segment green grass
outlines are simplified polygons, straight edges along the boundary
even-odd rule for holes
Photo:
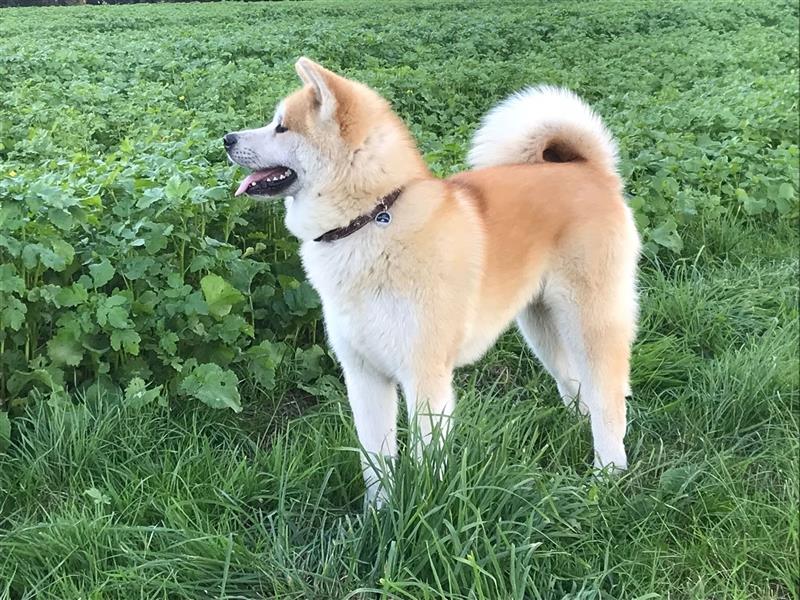
[[[0,490],[6,495],[0,527],[0,577],[10,598],[362,598],[797,598],[798,576],[798,361],[797,262],[789,250],[797,238],[785,231],[785,257],[759,255],[759,231],[741,228],[739,256],[720,259],[704,255],[671,265],[644,264],[642,325],[633,365],[634,398],[630,409],[631,470],[617,481],[596,480],[589,471],[591,452],[588,424],[560,406],[554,386],[511,333],[480,365],[459,373],[458,425],[446,448],[448,465],[441,482],[435,477],[437,456],[419,466],[405,456],[397,466],[393,500],[384,512],[362,511],[361,483],[352,424],[343,398],[316,405],[299,417],[272,419],[269,432],[217,411],[153,408],[133,411],[99,400],[66,409],[38,403],[25,420],[13,449],[0,458]],[[254,412],[274,415],[269,404]]]
[[[0,12],[0,25],[17,35],[10,41],[29,61],[0,60],[0,66],[26,82],[0,91],[0,105],[20,120],[0,119],[0,172],[25,164],[33,174],[55,168],[49,157],[62,153],[89,164],[127,136],[137,151],[124,156],[130,169],[145,164],[160,176],[190,170],[217,182],[234,175],[218,155],[216,133],[268,115],[276,98],[291,87],[290,59],[303,52],[379,86],[399,106],[438,174],[460,167],[470,129],[491,100],[523,82],[545,79],[571,85],[598,103],[620,136],[627,179],[649,244],[641,275],[642,315],[634,359],[628,442],[631,469],[617,480],[598,479],[592,474],[589,424],[561,406],[555,386],[511,331],[482,362],[457,374],[457,424],[442,456],[428,456],[418,465],[403,452],[389,505],[381,513],[364,509],[356,439],[345,398],[334,386],[316,398],[298,390],[301,371],[284,364],[269,391],[242,369],[242,414],[216,411],[191,400],[172,397],[168,407],[126,408],[114,394],[78,398],[76,403],[32,401],[19,406],[10,447],[0,453],[0,600],[309,598],[504,599],[800,599],[800,552],[798,236],[796,208],[780,212],[771,188],[796,180],[796,56],[783,61],[770,49],[796,47],[796,9],[785,3],[632,5],[606,0],[591,5],[565,2],[526,8],[527,21],[515,17],[522,5],[432,7],[393,2],[386,11],[349,4],[150,6]],[[73,69],[75,78],[103,73],[95,89],[73,84],[71,94],[85,94],[93,112],[76,109],[57,82],[63,69]],[[42,31],[65,43],[72,27],[94,37],[74,40],[82,52],[51,50],[39,25],[40,14],[51,19]],[[171,54],[155,54],[162,38],[171,40],[189,67],[168,66]],[[118,94],[128,75],[117,53],[136,47],[129,64],[138,79]],[[726,141],[716,149],[704,142],[703,164],[695,163],[696,134]],[[257,70],[277,61],[275,82],[263,94],[255,84],[272,76]],[[671,214],[681,243],[660,225]],[[22,129],[30,131],[27,144],[13,144]],[[179,94],[189,98],[186,106],[168,107]],[[269,321],[268,305],[259,307],[259,322]],[[118,16],[117,32],[99,26]],[[153,142],[151,123],[168,142]],[[242,207],[253,231],[260,222]],[[573,23],[582,36],[554,24]]]

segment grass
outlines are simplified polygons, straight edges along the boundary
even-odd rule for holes
[[[244,412],[239,416],[174,399],[169,406],[129,410],[105,397],[85,398],[75,405],[34,403],[14,423],[12,446],[0,455],[0,600],[309,598],[496,599],[799,599],[800,417],[797,220],[746,217],[727,208],[718,215],[702,213],[681,229],[683,253],[651,253],[641,262],[642,317],[634,358],[627,444],[632,468],[617,480],[592,475],[589,423],[562,407],[555,386],[511,331],[482,362],[458,373],[457,425],[441,456],[428,456],[418,465],[404,454],[396,466],[391,503],[381,512],[364,509],[356,440],[346,401],[340,394],[318,403],[296,395],[294,375],[285,371],[274,391],[262,393],[252,381],[242,381]],[[700,40],[707,25],[715,44],[703,50],[697,74],[682,70],[671,75],[682,90],[705,69],[714,77],[700,81],[702,99],[692,122],[714,125],[708,99],[727,76],[729,50],[747,67],[745,79],[759,80],[770,19],[761,16],[763,4],[755,12],[766,29],[747,21],[748,44],[724,33],[733,25],[724,10],[696,24],[688,4],[674,23],[652,7],[638,15],[628,6],[626,24],[641,21],[643,32],[620,35],[593,34],[607,60],[599,73],[587,68],[587,49],[560,30],[554,33],[563,57],[549,68],[542,52],[529,53],[538,64],[502,65],[521,79],[541,70],[591,89],[627,131],[667,131],[685,109],[658,110],[660,106],[694,107],[692,94],[680,96],[662,78],[687,27]],[[458,167],[472,122],[455,122],[448,95],[429,83],[440,62],[421,63],[418,88],[359,54],[302,21],[304,6],[280,7],[318,50],[358,64],[365,74],[376,68],[383,87],[404,89],[405,112],[419,116],[414,129],[441,173]],[[248,81],[211,117],[223,84],[206,85],[202,76],[194,93],[212,96],[207,105],[172,127],[170,140],[198,120],[215,131],[235,119],[271,112],[272,98],[258,96]],[[447,72],[471,112],[488,101],[470,85],[488,72],[482,52],[508,53],[505,43],[519,28],[494,38],[491,19],[454,42],[475,72]],[[629,46],[653,44],[654,72],[637,71],[638,103],[653,104],[654,125],[625,123],[627,94],[608,95],[600,85],[608,72],[623,82]],[[109,96],[109,119],[133,137],[143,118],[170,120],[167,111],[132,115],[117,112],[161,91],[152,85],[130,88],[131,99]],[[145,14],[158,15],[160,27],[177,37],[173,7],[122,7],[121,34],[137,41]],[[415,60],[414,21],[403,17],[404,36],[380,51],[405,53],[386,60],[392,65]],[[760,133],[769,121],[787,120],[789,100],[754,116]],[[300,52],[297,35],[279,36],[276,56]],[[328,4],[321,10],[344,30],[350,13]],[[416,103],[423,89],[437,109],[430,117]],[[581,20],[583,7],[559,4],[569,19]],[[648,199],[649,177],[637,170],[632,176]],[[36,11],[13,13],[34,32]],[[603,22],[614,23],[615,3],[605,1]],[[238,20],[247,21],[248,5],[230,4]],[[364,44],[377,44],[366,25],[356,34]],[[256,64],[239,37],[230,46]],[[74,124],[92,116],[74,110],[64,115]],[[759,90],[747,89],[740,100],[757,104]],[[195,37],[182,38],[183,50],[195,52]],[[37,68],[47,68],[46,55],[35,54]],[[543,24],[537,44],[554,34]],[[664,25],[651,36],[648,18]],[[459,18],[480,20],[455,5]],[[270,7],[252,5],[262,19]],[[441,479],[436,475],[444,458],[448,464]],[[442,55],[449,46],[430,42]],[[224,60],[216,66],[242,71]],[[574,50],[580,61],[562,58]]]
[[[739,254],[719,258],[700,252],[695,260],[665,265],[650,260],[643,265],[642,327],[635,351],[629,442],[631,470],[616,481],[597,480],[588,469],[591,451],[588,424],[560,406],[554,386],[512,333],[480,364],[459,374],[458,425],[446,448],[448,467],[441,482],[435,477],[437,456],[419,465],[404,457],[396,467],[396,487],[390,507],[379,513],[362,510],[360,476],[351,421],[343,398],[312,407],[301,416],[277,421],[268,432],[216,411],[154,408],[134,412],[99,400],[66,409],[41,403],[33,408],[11,453],[0,457],[0,488],[6,496],[0,526],[0,579],[9,598],[720,598],[797,598],[798,581],[798,337],[796,236],[788,228],[774,237],[776,255],[759,254],[759,230],[739,229]]]

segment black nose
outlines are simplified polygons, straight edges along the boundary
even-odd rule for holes
[[[227,133],[223,138],[223,143],[226,149],[230,149],[232,147],[236,144],[238,140],[238,136],[234,133]]]

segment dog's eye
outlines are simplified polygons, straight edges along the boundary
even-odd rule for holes
[[[278,133],[282,133],[288,131],[288,129],[281,124],[278,124],[275,129],[275,132]]]

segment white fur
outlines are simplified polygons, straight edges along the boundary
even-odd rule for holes
[[[377,277],[374,284],[354,290],[351,284],[364,281],[363,275],[386,249],[387,241],[381,230],[370,225],[355,235],[332,244],[322,244],[308,240],[301,245],[301,259],[310,281],[323,299],[323,314],[329,341],[343,369],[350,403],[359,440],[366,454],[361,457],[367,491],[366,501],[382,503],[387,491],[381,484],[383,468],[396,454],[397,382],[403,383],[410,417],[415,415],[413,387],[409,374],[413,373],[413,341],[417,336],[417,309],[409,299],[388,291],[381,286],[382,277]]]
[[[559,142],[579,151],[584,159],[596,163],[612,173],[616,170],[617,158],[617,148],[614,139],[596,112],[571,91],[551,86],[538,86],[528,88],[511,96],[491,110],[484,118],[480,127],[473,138],[467,161],[474,169],[501,165],[543,162],[542,153],[552,142]]]

